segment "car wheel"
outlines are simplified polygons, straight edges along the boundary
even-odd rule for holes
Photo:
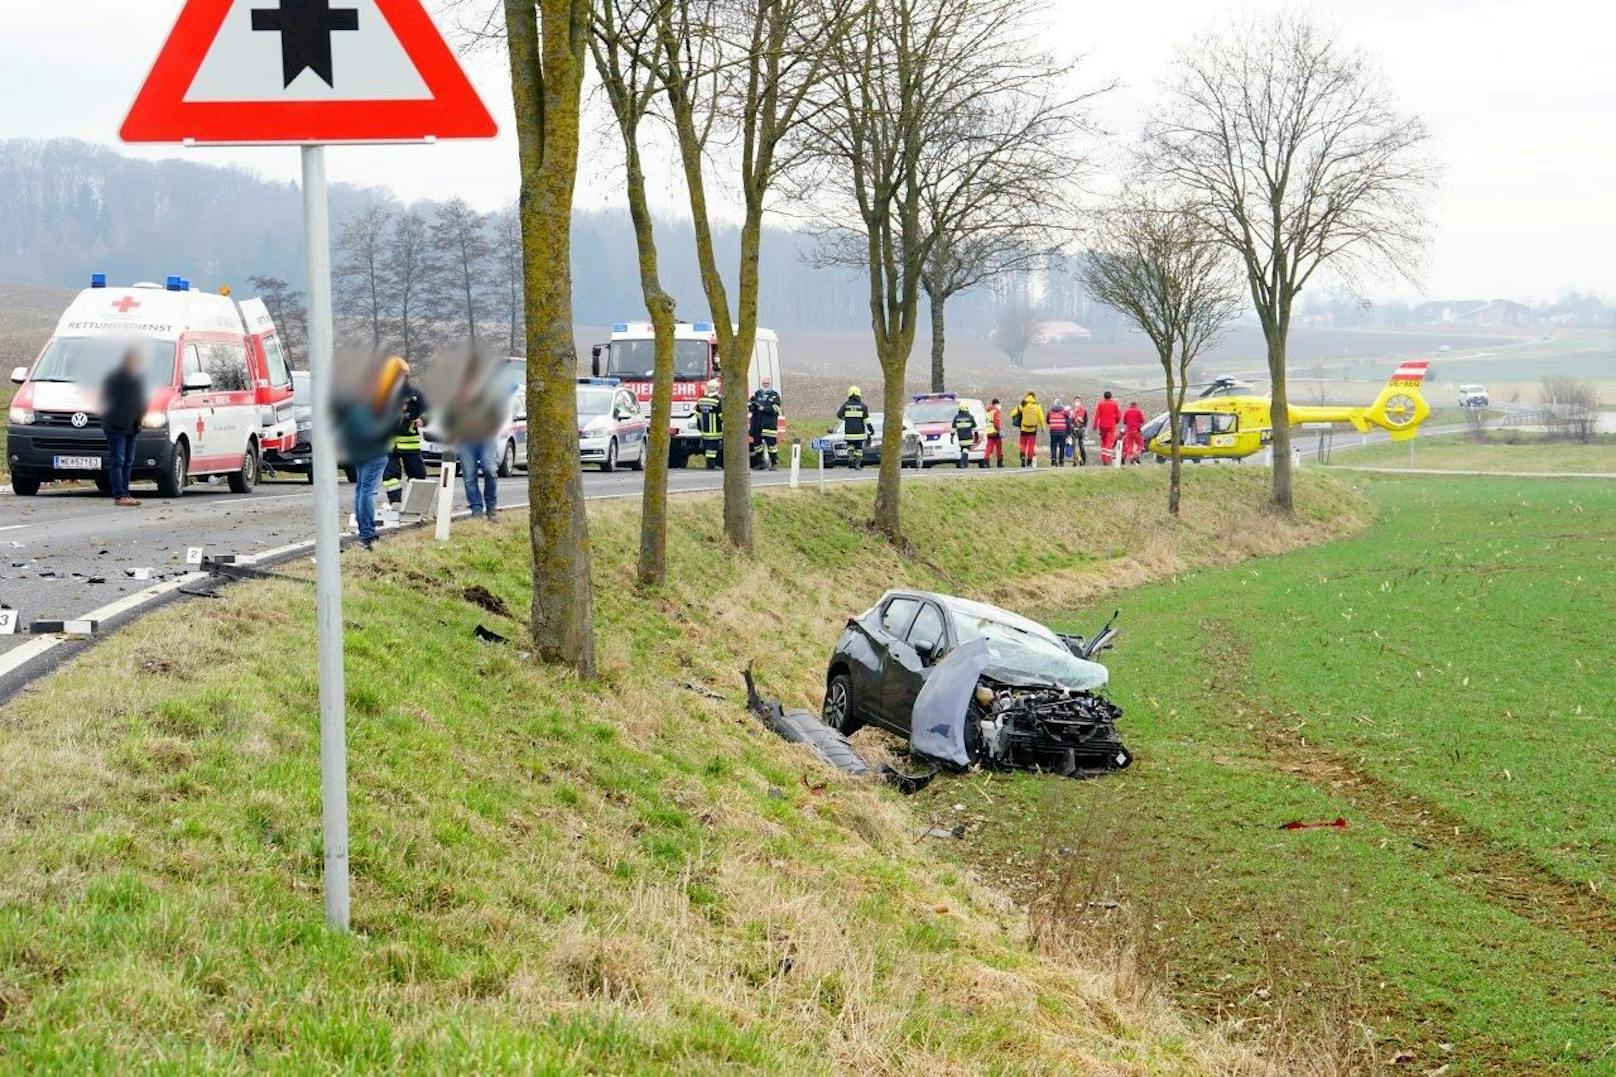
[[[159,495],[166,498],[181,497],[188,482],[189,452],[187,442],[181,440],[175,445],[169,468],[158,480],[157,486]]]
[[[18,496],[31,497],[37,495],[42,483],[40,478],[33,476],[26,476],[14,472],[11,477],[11,484],[14,494]]]
[[[309,485],[313,485],[315,481],[315,474],[312,462],[305,472],[306,482]]]
[[[600,467],[601,473],[610,473],[616,470],[617,455],[618,451],[616,438],[609,442],[607,454]]]
[[[850,676],[844,673],[837,673],[829,680],[822,708],[822,719],[829,726],[844,735],[850,735],[865,724],[856,715]]]
[[[352,485],[357,483],[357,470],[353,467],[349,465],[342,465],[341,470],[347,482]]]
[[[229,486],[232,492],[240,494],[251,493],[255,487],[259,476],[259,459],[256,443],[249,442],[240,468],[229,476]]]
[[[103,494],[110,493],[112,487],[110,477],[104,473],[97,473],[94,479],[94,483],[98,491]]]
[[[515,450],[514,441],[507,440],[497,468],[497,475],[501,478],[509,478],[514,474],[515,466]]]

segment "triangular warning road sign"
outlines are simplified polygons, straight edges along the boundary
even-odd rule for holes
[[[419,0],[188,0],[120,130],[128,142],[271,143],[404,142],[443,138],[493,137],[497,126]]]

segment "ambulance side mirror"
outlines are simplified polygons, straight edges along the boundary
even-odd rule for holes
[[[24,366],[17,366],[12,370],[10,378],[11,382],[21,385],[27,380],[28,368]]]
[[[207,373],[194,372],[185,374],[182,384],[182,392],[205,391],[209,390],[214,386],[211,378]]]
[[[592,376],[597,377],[601,377],[601,355],[606,345],[597,344],[592,346],[591,353],[591,366]]]

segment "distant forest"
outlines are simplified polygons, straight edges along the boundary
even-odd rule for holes
[[[227,283],[244,289],[252,278],[283,281],[291,293],[302,291],[301,206],[297,185],[267,180],[243,169],[175,160],[148,161],[128,158],[113,150],[74,140],[4,140],[0,150],[0,281],[78,287],[95,271],[105,271],[113,281],[130,282],[179,273],[208,288]],[[819,268],[809,262],[813,238],[782,229],[769,229],[763,247],[761,316],[764,324],[786,330],[857,331],[869,328],[867,295],[862,278],[845,270]],[[580,324],[600,325],[643,316],[633,235],[626,210],[577,215],[572,253],[575,317]],[[673,219],[659,222],[663,283],[676,296],[682,318],[706,320],[689,221]],[[396,221],[408,212],[429,226],[464,204],[427,202],[404,206],[387,190],[338,184],[330,191],[334,238],[371,210]],[[995,298],[985,290],[950,301],[950,331],[985,336],[995,325]],[[487,215],[487,262],[478,272],[494,310],[508,282],[501,268],[499,214]],[[723,265],[733,272],[739,230],[727,227],[716,235]],[[446,277],[458,267],[438,265]]]

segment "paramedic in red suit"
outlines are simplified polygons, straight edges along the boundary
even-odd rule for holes
[[[1121,421],[1121,410],[1110,391],[1106,391],[1094,410],[1094,423],[1100,437],[1101,449],[1101,465],[1106,466],[1113,464],[1113,454],[1116,447],[1118,427]]]
[[[1142,431],[1146,421],[1146,417],[1136,401],[1131,401],[1122,418],[1124,430],[1123,447],[1123,455],[1124,463],[1141,463],[1145,447]]]

